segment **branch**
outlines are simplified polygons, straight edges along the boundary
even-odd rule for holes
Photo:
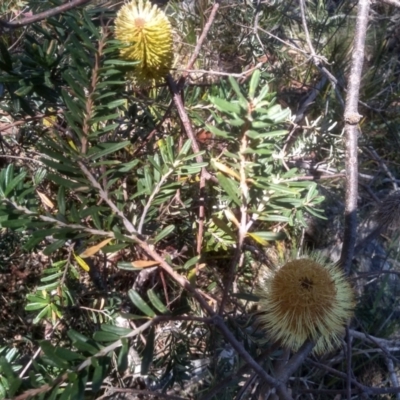
[[[382,2],[393,6],[398,7],[400,8],[400,1],[396,0],[382,0]]]
[[[26,17],[21,20],[12,22],[0,20],[0,26],[2,26],[10,29],[14,29],[37,22],[42,20],[69,10],[81,5],[83,5],[90,2],[90,0],[73,0],[67,2],[62,5],[53,8],[29,17]]]
[[[153,201],[155,197],[159,192],[160,191],[162,186],[166,181],[171,174],[175,171],[175,168],[170,168],[160,179],[160,180],[154,188],[148,199],[144,208],[142,214],[138,227],[138,231],[141,235],[145,219]]]
[[[204,27],[201,35],[197,41],[195,48],[192,55],[189,60],[186,67],[186,70],[191,70],[200,52],[202,45],[205,40],[214,20],[219,7],[219,2],[217,1],[213,6],[209,17]],[[183,78],[187,78],[188,72],[184,72],[183,77]]]
[[[370,0],[359,0],[355,36],[353,47],[352,62],[350,75],[348,81],[348,86],[344,116],[345,122],[346,148],[346,158],[345,160],[346,180],[345,213],[343,245],[341,254],[340,263],[344,270],[349,273],[353,257],[357,233],[357,208],[358,186],[358,156],[357,139],[359,131],[358,126],[361,116],[358,112],[359,91],[360,87],[364,57],[364,51],[370,4]]]

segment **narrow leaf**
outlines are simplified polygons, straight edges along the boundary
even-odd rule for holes
[[[174,225],[170,225],[165,228],[158,234],[157,235],[154,239],[154,244],[158,242],[170,234],[175,228],[175,226]]]
[[[113,239],[111,238],[110,238],[103,240],[103,241],[96,245],[88,248],[79,255],[79,257],[84,258],[92,256],[102,249],[105,246]]]
[[[73,254],[73,255],[79,266],[87,272],[91,271],[90,270],[90,268],[88,264],[79,256],[74,253]]]
[[[149,289],[147,292],[148,297],[154,308],[155,308],[162,314],[166,314],[169,312],[165,305],[162,302],[157,295],[153,290],[154,289]]]
[[[134,289],[130,289],[128,293],[128,295],[133,304],[146,315],[151,318],[155,317],[155,313],[154,312],[146,303],[142,298]]]
[[[153,267],[159,265],[159,263],[158,261],[146,260],[139,260],[131,262],[131,265],[135,268],[146,268]]]
[[[141,375],[147,375],[150,367],[153,360],[154,348],[155,332],[154,327],[151,327],[147,336],[147,340],[145,348],[143,352],[143,355],[141,367]]]

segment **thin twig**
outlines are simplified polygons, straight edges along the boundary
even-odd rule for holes
[[[162,186],[168,178],[175,170],[175,168],[170,168],[160,179],[160,180],[154,188],[151,194],[148,199],[144,208],[142,214],[138,227],[138,231],[141,235],[147,213],[155,197],[159,192],[160,191]]]
[[[11,132],[4,132],[5,131],[9,130],[11,128],[33,121],[40,119],[42,119],[50,116],[59,114],[61,112],[49,112],[45,114],[38,114],[32,117],[29,117],[22,120],[17,121],[10,123],[6,123],[0,122],[0,133],[3,131],[2,135],[11,135],[15,133]]]
[[[188,70],[192,69],[194,64],[196,60],[199,55],[201,48],[204,42],[216,16],[219,6],[220,6],[219,1],[216,1],[212,8],[210,15],[197,42],[194,50],[186,66],[186,70]],[[183,78],[187,78],[186,77],[188,73],[184,71]]]
[[[400,393],[400,387],[385,388],[381,388],[369,387],[364,385],[360,383],[355,379],[351,378],[351,383],[357,388],[351,390],[351,394],[359,394],[364,393],[371,396],[374,395],[389,393]],[[318,368],[326,371],[330,373],[343,379],[347,379],[347,374],[339,371],[322,363],[316,362],[308,358],[306,362]],[[345,390],[335,391],[336,393],[347,394],[347,389]],[[324,389],[317,389],[318,393],[325,393]],[[299,392],[304,393],[309,392],[308,390],[299,390]],[[329,393],[334,393],[334,391],[330,389]]]
[[[200,150],[195,137],[191,124],[184,107],[181,92],[184,86],[187,77],[189,73],[187,70],[191,70],[200,52],[202,46],[212,25],[217,13],[219,6],[219,1],[216,1],[212,9],[209,17],[197,42],[193,52],[180,79],[177,85],[170,75],[167,78],[167,82],[173,97],[173,100],[178,111],[178,115],[185,130],[186,134],[191,141],[192,149],[196,156],[196,160],[199,164],[203,162],[203,157],[199,154]],[[205,188],[206,180],[212,178],[204,167],[202,167],[200,175],[199,194],[199,212],[197,238],[196,239],[197,244],[196,249],[199,260],[195,265],[196,276],[198,275],[200,267],[200,259],[202,251],[202,245],[204,230],[205,204]]]
[[[73,0],[65,3],[59,6],[50,9],[40,13],[27,17],[26,17],[21,20],[10,22],[8,21],[0,20],[0,26],[2,26],[11,29],[15,29],[27,25],[31,24],[61,13],[90,2],[90,0]]]
[[[84,164],[82,161],[79,161],[78,164],[84,174],[89,180],[93,187],[98,190],[100,196],[109,206],[121,219],[125,227],[129,233],[137,235],[138,232],[131,222],[124,214],[114,203],[109,197],[106,191],[102,187],[99,183]]]
[[[396,0],[381,0],[382,2],[396,7],[400,7],[400,1]]]
[[[348,400],[352,399],[351,398],[351,387],[352,365],[352,339],[349,327],[349,323],[346,326],[346,359],[347,363],[346,368],[346,387]]]
[[[385,359],[389,375],[391,382],[393,387],[400,387],[399,382],[396,371],[395,370],[393,361],[391,358],[385,357]],[[400,400],[400,393],[396,393],[396,400]]]
[[[196,161],[199,163],[203,163],[203,158],[200,153],[200,149],[198,144],[190,121],[185,109],[180,92],[179,88],[172,77],[168,74],[167,78],[167,82],[173,97],[173,100],[183,127],[187,136],[191,141],[192,152],[196,155]],[[205,202],[205,185],[206,179],[210,177],[210,175],[203,166],[200,173],[199,198],[199,215],[198,222],[197,245],[197,253],[200,261],[204,228]],[[196,275],[198,275],[200,262],[196,262]]]
[[[391,181],[393,186],[393,190],[398,190],[398,185],[396,179],[396,178],[389,169],[388,167],[382,159],[378,154],[374,148],[370,145],[371,146],[366,146],[365,149],[371,156],[374,160],[378,162],[381,167],[385,172]]]
[[[240,206],[240,223],[235,251],[230,263],[223,294],[219,309],[219,315],[222,315],[224,311],[225,305],[228,299],[230,290],[236,276],[236,269],[244,263],[244,254],[242,250],[243,244],[249,228],[248,223],[248,213],[247,211],[248,207],[249,189],[247,183],[247,176],[246,171],[247,161],[245,152],[246,152],[248,145],[247,131],[252,126],[250,125],[252,109],[249,103],[248,120],[244,125],[241,133],[242,135],[239,153],[239,159],[240,185],[239,185],[241,205]]]

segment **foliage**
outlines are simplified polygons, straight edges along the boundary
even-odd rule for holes
[[[201,303],[186,284],[199,291],[216,310],[222,304],[220,314],[235,339],[268,370],[282,351],[264,339],[265,334],[253,325],[254,292],[261,264],[273,266],[286,251],[299,245],[311,222],[328,218],[319,176],[343,170],[342,110],[332,85],[324,81],[312,107],[307,100],[321,80],[318,69],[300,63],[304,40],[297,3],[244,2],[222,7],[196,62],[199,69],[220,69],[221,75],[190,74],[181,88],[185,114],[197,133],[197,141],[189,137],[170,83],[138,88],[127,79],[136,63],[119,59],[121,44],[113,35],[114,7],[107,5],[76,8],[27,26],[17,42],[0,41],[0,95],[1,123],[18,125],[18,134],[1,135],[4,163],[0,172],[0,224],[3,234],[10,232],[22,239],[18,254],[39,254],[45,258],[39,278],[27,285],[24,321],[31,331],[24,340],[31,343],[29,351],[6,340],[0,349],[0,398],[29,393],[36,398],[74,399],[113,395],[112,388],[141,384],[150,390],[164,392],[172,388],[183,395],[223,396],[212,392],[223,382],[227,400],[243,392],[243,366],[230,341],[214,326]],[[351,5],[343,1],[332,10],[320,1],[309,5],[309,29],[318,53],[332,62],[335,75],[344,81],[348,60],[345,37],[354,13]],[[187,63],[212,2],[202,0],[191,9],[187,3],[172,2],[165,9],[175,29],[176,70],[171,73],[177,79]],[[376,87],[391,82],[385,92],[396,91],[391,54],[370,52],[376,59],[366,74],[365,96],[369,112],[393,104],[393,95],[373,97]],[[379,113],[381,120],[370,117],[368,132],[387,118]],[[317,381],[321,374],[311,367],[304,374]],[[15,258],[7,257],[0,260],[15,266]],[[326,387],[336,389],[336,382],[326,379]],[[12,270],[0,264],[0,274]],[[326,188],[341,186],[333,180]],[[385,35],[374,23],[374,32]],[[370,37],[371,48],[378,43]],[[398,125],[397,116],[389,124]]]

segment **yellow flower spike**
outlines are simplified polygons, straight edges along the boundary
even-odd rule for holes
[[[340,337],[348,320],[352,316],[355,303],[353,290],[346,277],[339,267],[325,261],[319,255],[316,254],[290,261],[275,271],[265,269],[262,282],[257,291],[259,298],[260,323],[267,329],[272,339],[281,342],[284,347],[297,351],[307,339],[315,341],[314,354],[321,354],[331,351],[340,343]]]
[[[115,22],[115,32],[116,38],[126,45],[120,51],[121,57],[127,60],[134,61],[139,61],[140,63],[135,69],[135,78],[138,83],[149,84],[162,80],[167,74],[171,68],[173,59],[172,42],[172,29],[169,21],[166,15],[156,5],[152,5],[148,0],[133,0],[122,7],[118,13]]]

